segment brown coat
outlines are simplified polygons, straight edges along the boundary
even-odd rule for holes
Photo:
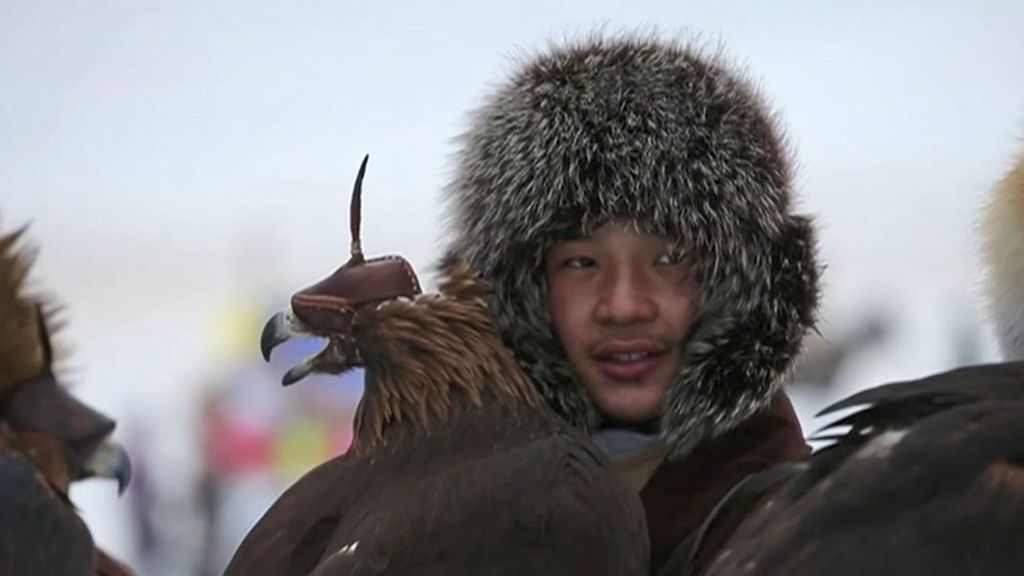
[[[780,463],[804,460],[810,455],[810,447],[806,444],[798,418],[787,396],[780,391],[768,409],[752,417],[736,429],[698,447],[687,458],[676,461],[663,461],[640,492],[645,509],[651,545],[652,573],[656,573],[680,544],[698,530],[715,506],[729,490],[747,475],[764,470]]]

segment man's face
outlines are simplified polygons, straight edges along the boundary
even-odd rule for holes
[[[545,267],[549,293],[549,311],[555,329],[577,378],[588,390],[606,417],[620,424],[642,424],[660,415],[664,397],[680,370],[682,362],[681,345],[695,319],[699,288],[680,247],[671,240],[638,232],[624,221],[616,220],[598,229],[592,237],[556,244],[546,254]]]

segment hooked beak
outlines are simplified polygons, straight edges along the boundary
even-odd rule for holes
[[[116,479],[118,484],[118,495],[122,494],[130,483],[132,472],[131,462],[128,453],[120,444],[108,440],[99,445],[82,467],[86,477],[95,477]]]
[[[289,318],[293,316],[290,308],[285,310],[275,313],[268,321],[263,328],[260,341],[261,352],[264,360],[269,362],[272,350],[282,343],[288,340],[294,335],[289,328]]]
[[[261,336],[260,343],[261,350],[264,360],[269,362],[273,349],[282,343],[296,336],[317,336],[296,316],[290,307],[273,315],[264,326]],[[282,385],[288,386],[304,378],[314,371],[316,363],[323,353],[313,357],[305,359],[298,365],[287,371],[282,378]]]

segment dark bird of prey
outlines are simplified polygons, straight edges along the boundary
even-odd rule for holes
[[[260,520],[238,548],[226,575],[520,575],[648,575],[649,548],[643,510],[636,494],[606,466],[605,457],[550,410],[504,347],[483,298],[489,289],[454,260],[441,267],[440,293],[424,295],[408,262],[396,256],[364,260],[359,243],[359,198],[365,158],[352,195],[352,258],[327,279],[293,295],[290,308],[269,320],[261,340],[265,358],[276,344],[296,334],[327,338],[325,350],[284,375],[286,385],[312,372],[338,373],[356,366],[365,367],[365,391],[354,422],[354,440],[349,452],[314,469],[292,486]]]
[[[22,231],[0,236],[0,575],[46,576],[129,576],[130,570],[95,546],[88,528],[68,498],[70,483],[95,476],[116,479],[121,492],[130,478],[130,465],[126,452],[109,438],[116,423],[74,398],[58,380],[54,368],[54,353],[49,330],[52,316],[38,299],[26,295],[26,281],[34,255],[19,244]]]
[[[742,482],[706,524],[702,542],[677,564],[689,559],[689,569],[675,574],[742,575],[968,575],[1020,575],[1024,571],[1024,226],[1024,158],[995,189],[983,225],[990,305],[1007,362],[970,366],[912,381],[890,384],[858,393],[823,410],[824,415],[857,408],[824,429],[819,438],[831,442],[802,466],[773,470]]]

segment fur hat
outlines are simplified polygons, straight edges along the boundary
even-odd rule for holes
[[[494,285],[491,306],[507,344],[558,414],[587,432],[600,423],[600,412],[587,391],[575,380],[549,318],[543,262],[546,251],[555,243],[589,233],[615,217],[633,218],[644,231],[683,239],[702,287],[698,319],[684,345],[683,366],[664,402],[659,430],[673,457],[682,457],[700,442],[726,432],[771,401],[816,315],[819,269],[810,219],[792,213],[790,154],[770,112],[755,88],[719,57],[710,57],[688,44],[629,36],[612,38],[594,37],[552,48],[525,61],[477,110],[461,139],[454,174],[445,194],[452,237],[446,256],[460,258]]]

